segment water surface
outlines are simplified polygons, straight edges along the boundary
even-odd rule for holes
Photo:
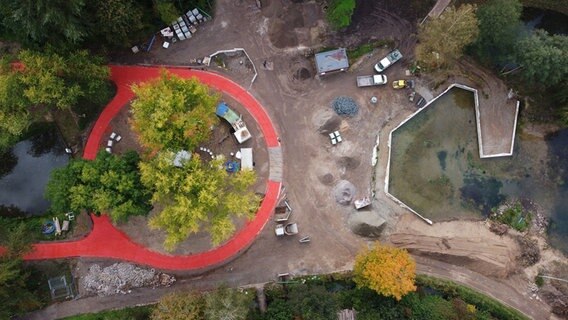
[[[56,168],[66,165],[70,158],[64,152],[64,147],[59,138],[57,132],[54,128],[48,128],[43,132],[35,135],[27,140],[19,142],[10,150],[1,157],[2,165],[0,171],[0,205],[7,207],[14,206],[28,214],[36,215],[43,214],[49,206],[49,202],[44,197],[44,191],[48,181],[51,171]]]
[[[518,134],[515,140],[515,149],[512,157],[480,159],[478,147],[473,93],[459,88],[453,88],[393,133],[389,182],[389,191],[396,197],[424,216],[435,221],[441,221],[462,218],[480,219],[489,214],[491,210],[507,199],[529,200],[538,203],[553,220],[552,226],[549,231],[551,242],[568,253],[568,183],[568,130],[563,131],[546,139]]]

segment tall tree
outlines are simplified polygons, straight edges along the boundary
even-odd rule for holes
[[[30,233],[34,232],[27,227],[25,223],[20,223],[9,229],[5,224],[0,224],[0,245],[7,249],[4,253],[0,251],[0,302],[0,319],[11,319],[13,316],[41,307],[42,303],[38,298],[36,294],[29,289],[27,281],[29,274],[23,268],[22,256],[31,249],[31,240]]]
[[[143,13],[144,7],[140,2],[132,0],[100,0],[87,3],[87,6],[94,14],[95,19],[93,23],[96,27],[94,32],[98,37],[102,37],[105,43],[114,47],[127,47],[138,39],[133,39],[133,35],[136,36],[138,32],[142,30],[144,26]],[[167,23],[171,23],[172,20]]]
[[[0,10],[4,13],[2,19],[2,24],[26,44],[42,47],[49,44],[56,48],[69,48],[76,47],[87,35],[88,28],[84,23],[85,14],[84,10],[85,4],[85,0],[3,0],[2,5]]]
[[[24,95],[32,105],[44,105],[49,107],[68,108],[76,104],[82,98],[99,101],[100,97],[106,95],[100,90],[105,90],[110,72],[102,59],[91,55],[86,51],[79,51],[64,56],[51,52],[43,53],[25,50],[18,56],[24,67],[19,73],[19,78],[24,87]]]
[[[425,67],[429,69],[435,69],[446,65],[462,56],[465,47],[473,42],[477,37],[479,32],[478,23],[475,13],[476,9],[475,5],[465,4],[456,9],[455,7],[448,7],[440,17],[428,21],[424,24],[420,26],[418,34],[419,43],[416,47],[416,56],[419,62]]]
[[[417,290],[414,284],[416,265],[406,250],[388,246],[384,246],[377,242],[371,250],[365,250],[357,255],[353,271],[355,284],[360,287],[366,287],[371,289],[382,295],[393,297],[399,301],[405,294]]]
[[[546,87],[550,87],[560,84],[568,78],[568,36],[562,35],[549,35],[546,31],[537,29],[532,35],[518,42],[516,51],[518,62],[523,67],[522,75],[528,82]]]
[[[513,50],[519,34],[521,26],[520,18],[522,11],[522,6],[519,0],[491,0],[480,6],[477,12],[477,17],[479,21],[479,36],[475,43],[475,50],[480,57],[488,60],[494,63],[503,63],[509,61],[514,57]]]
[[[51,201],[52,208],[57,212],[76,211],[86,210],[98,213],[108,213],[114,221],[124,220],[130,215],[142,215],[147,213],[150,209],[149,205],[150,193],[141,183],[138,169],[139,157],[134,151],[128,152],[121,157],[109,154],[103,151],[99,153],[94,161],[82,160],[71,161],[66,167],[54,170],[46,188],[46,198]]]
[[[225,287],[222,286],[216,290],[205,294],[205,302],[204,319],[211,320],[246,320],[249,312],[249,307],[252,302],[253,297],[238,290]]]
[[[0,71],[0,152],[8,148],[17,141],[19,137],[28,127],[31,121],[31,118],[28,111],[29,101],[25,98],[23,89],[24,89],[15,73],[3,67]]]
[[[334,294],[326,290],[325,286],[319,285],[307,285],[309,286],[295,287],[291,287],[289,295],[289,300],[290,308],[294,311],[295,315],[300,317],[301,319],[322,320],[333,319],[337,318],[337,311],[339,310],[339,306]]]
[[[151,320],[200,320],[204,319],[205,300],[201,294],[190,292],[175,292],[162,297],[158,303],[154,308],[151,315]]]
[[[198,154],[193,154],[192,158],[184,162],[182,167],[173,166],[174,152],[161,151],[153,160],[140,163],[140,167],[142,183],[147,187],[154,190],[152,201],[165,207],[160,213],[150,219],[149,223],[150,227],[165,230],[167,234],[164,245],[167,250],[173,250],[178,243],[184,240],[191,234],[205,229],[210,233],[213,244],[219,244],[230,237],[235,231],[233,217],[242,217],[253,218],[260,200],[250,189],[256,180],[255,171],[243,171],[230,175],[223,169],[221,160],[213,160],[208,163],[203,163]]]
[[[142,144],[148,148],[155,151],[165,149],[174,151],[185,150],[191,151],[210,136],[210,129],[218,120],[215,114],[215,108],[218,100],[218,96],[210,92],[207,86],[202,84],[197,79],[183,79],[164,71],[159,79],[144,84],[132,86],[137,98],[132,102],[132,111],[133,115],[132,126],[137,133]]]

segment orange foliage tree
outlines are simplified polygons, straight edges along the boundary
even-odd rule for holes
[[[416,264],[406,250],[383,245],[377,242],[372,249],[366,249],[360,253],[356,258],[353,272],[354,274],[354,280],[358,287],[366,287],[371,289],[382,295],[393,297],[399,301],[405,294],[416,290],[415,281]]]

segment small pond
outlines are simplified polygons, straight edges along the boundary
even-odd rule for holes
[[[49,208],[49,203],[44,197],[44,191],[52,170],[67,164],[70,158],[64,151],[64,146],[54,126],[47,126],[38,133],[25,140],[18,143],[8,151],[0,155],[0,205],[4,207],[16,207],[27,214],[36,215],[42,214]]]
[[[518,134],[515,141],[514,155],[510,157],[483,159],[479,158],[473,93],[459,88],[453,88],[397,130],[393,131],[389,183],[389,192],[422,215],[435,221],[441,221],[462,218],[482,218],[507,198],[514,198],[533,201],[539,204],[551,215],[553,222],[549,231],[551,242],[568,253],[568,187],[564,182],[568,176],[568,131],[563,131],[544,139]]]
[[[527,30],[542,29],[547,31],[548,33],[553,34],[568,35],[568,17],[562,13],[550,10],[546,10],[530,7],[524,7],[522,13],[521,19],[524,25]]]

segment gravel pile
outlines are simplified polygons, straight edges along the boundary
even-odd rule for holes
[[[359,109],[359,107],[356,102],[352,98],[344,96],[339,96],[341,97],[338,97],[332,101],[332,107],[337,114],[340,115],[353,116],[357,114]]]
[[[335,198],[336,202],[342,205],[349,205],[353,199],[356,192],[356,187],[350,182],[346,180],[340,180],[336,185],[333,190],[333,197]]]
[[[175,281],[175,277],[159,272],[157,272],[153,269],[143,269],[127,263],[117,263],[104,268],[96,264],[91,266],[88,273],[84,279],[84,286],[87,291],[95,293],[100,296],[106,296],[120,293],[125,294],[130,292],[130,289],[135,288],[149,286],[155,287],[162,286],[171,286]]]

